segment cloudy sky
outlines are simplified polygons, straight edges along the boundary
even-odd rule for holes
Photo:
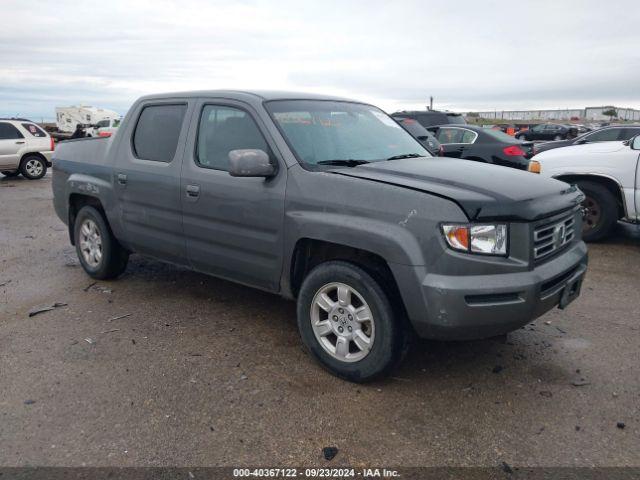
[[[431,94],[435,97],[435,107],[460,111],[532,108],[560,108],[607,104],[640,108],[640,11],[635,0],[520,0],[513,2],[482,0],[403,1],[371,0],[276,1],[148,0],[67,1],[1,0],[2,24],[0,31],[0,116],[19,115],[50,120],[56,106],[86,103],[125,113],[134,99],[142,94],[195,89],[286,89],[335,94],[372,102],[391,112],[401,108],[424,108]]]

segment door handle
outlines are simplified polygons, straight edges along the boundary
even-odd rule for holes
[[[117,180],[119,184],[124,185],[126,185],[127,181],[127,175],[119,173],[117,176]]]
[[[197,185],[187,185],[186,189],[186,193],[188,197],[193,198],[197,198],[199,195],[200,191],[200,187]]]
[[[24,144],[27,142],[23,141],[17,141],[14,143],[19,144]]]

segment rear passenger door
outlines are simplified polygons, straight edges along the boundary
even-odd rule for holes
[[[195,99],[164,100],[144,102],[138,105],[121,138],[112,180],[118,201],[117,205],[122,231],[117,236],[132,250],[174,263],[183,264],[187,262],[182,226],[180,174],[189,118]]]
[[[13,125],[7,122],[0,122],[0,170],[7,169],[11,170],[16,168],[18,166],[19,156],[18,154],[20,149],[24,146],[26,142],[21,132]]]
[[[213,99],[209,101],[203,100],[197,107],[187,145],[182,173],[181,194],[187,253],[191,265],[194,269],[271,291],[278,291],[282,265],[283,241],[284,201],[286,184],[286,169],[262,121],[248,105],[238,101]],[[278,168],[274,177],[266,178],[232,177],[228,172],[228,152],[237,149],[261,149],[268,153]]]
[[[475,141],[478,135],[477,133],[467,129],[459,127],[439,127],[437,134],[437,140],[441,143],[444,156],[456,158],[462,158],[470,147]]]

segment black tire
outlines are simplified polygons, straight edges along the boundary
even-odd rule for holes
[[[26,178],[30,180],[36,180],[42,178],[46,174],[47,170],[47,164],[45,160],[41,157],[37,155],[26,155],[22,160],[20,166],[20,173]],[[37,172],[35,174],[32,165],[36,165]]]
[[[587,242],[593,242],[601,240],[605,238],[610,234],[617,222],[618,218],[618,207],[616,199],[609,189],[596,182],[583,180],[576,183],[579,188],[585,194],[586,198],[582,205],[589,210],[583,222],[583,239]],[[592,214],[596,212],[600,213],[597,218]]]
[[[321,365],[340,378],[354,382],[366,382],[387,374],[400,362],[407,350],[408,331],[401,315],[397,314],[383,288],[374,278],[358,266],[342,261],[329,261],[319,265],[312,270],[303,281],[297,300],[297,318],[299,331],[304,344]],[[317,339],[312,327],[311,311],[313,300],[317,292],[325,286],[335,282],[343,283],[356,290],[363,297],[370,309],[375,323],[375,334],[372,345],[367,355],[360,360],[353,362],[342,361],[329,354]]]
[[[80,209],[77,215],[74,225],[74,238],[77,255],[83,268],[87,274],[93,278],[102,280],[114,278],[123,273],[127,266],[129,254],[119,243],[114,236],[101,212],[95,208],[90,206],[85,206]],[[97,227],[101,240],[101,250],[102,256],[97,265],[92,265],[88,263],[81,249],[81,229],[87,220],[91,220]]]
[[[18,177],[16,176],[20,175],[20,171],[2,171],[1,173],[6,177],[12,178],[13,177]]]

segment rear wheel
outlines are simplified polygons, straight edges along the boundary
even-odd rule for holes
[[[46,162],[40,157],[36,155],[27,155],[22,161],[20,167],[20,173],[26,178],[30,180],[40,179],[46,174],[47,168]]]
[[[88,275],[97,279],[108,279],[116,277],[125,271],[128,260],[128,253],[118,242],[113,235],[102,214],[96,208],[89,206],[81,208],[76,218],[74,226],[74,237],[77,254],[83,268]]]
[[[6,177],[17,177],[20,173],[20,171],[1,171],[0,173]]]
[[[348,262],[338,261],[328,261],[314,268],[304,280],[299,293],[297,305],[298,326],[304,344],[321,364],[337,376],[355,382],[365,382],[388,373],[400,360],[405,350],[407,333],[380,284],[361,268]]]
[[[562,140],[562,136],[560,135],[556,135],[554,138],[555,142],[556,141]]]
[[[616,200],[613,194],[604,186],[596,182],[588,181],[577,181],[577,185],[582,190],[586,197],[582,205],[585,210],[585,214],[582,231],[583,239],[588,242],[602,240],[610,234],[618,219],[618,209]]]

